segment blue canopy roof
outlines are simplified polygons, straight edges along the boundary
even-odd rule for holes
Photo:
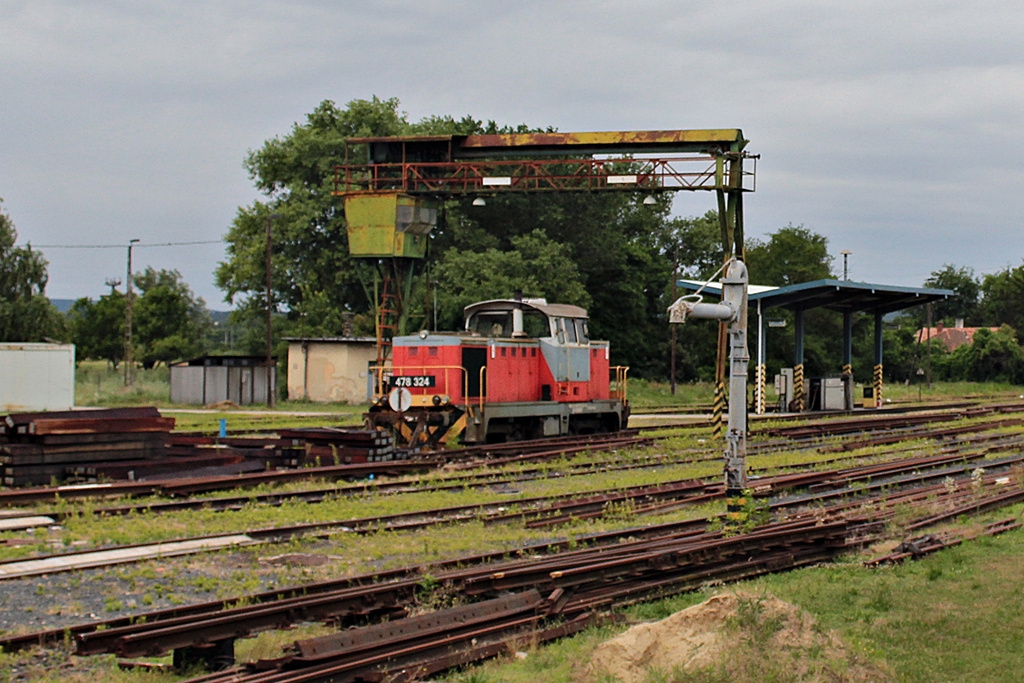
[[[884,314],[956,296],[955,291],[946,289],[905,287],[831,279],[824,279],[780,287],[750,285],[747,298],[752,305],[756,300],[761,309],[781,307],[793,310],[807,310],[815,308],[824,308],[841,312],[852,312],[865,311]],[[677,280],[678,286],[693,291],[700,289],[704,283],[691,280]],[[703,287],[703,291],[720,297],[720,284],[715,282]]]

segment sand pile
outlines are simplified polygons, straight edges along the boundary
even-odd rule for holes
[[[699,672],[711,680],[859,681],[890,681],[893,677],[878,666],[862,661],[849,650],[836,635],[819,629],[812,616],[795,606],[771,596],[724,593],[657,622],[640,624],[599,646],[580,680],[590,682],[616,680],[622,683],[643,683],[650,680],[682,680],[682,676]]]

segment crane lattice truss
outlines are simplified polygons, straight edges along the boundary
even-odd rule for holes
[[[701,131],[664,131],[597,133],[565,133],[348,139],[346,163],[335,168],[334,191],[336,195],[386,194],[396,192],[437,197],[510,191],[527,192],[550,191],[602,191],[716,190],[727,193],[753,191],[755,173],[742,167],[743,158],[752,158],[742,150],[747,142],[738,129]]]

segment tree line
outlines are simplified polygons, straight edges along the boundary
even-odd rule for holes
[[[630,375],[662,380],[669,375],[670,339],[666,310],[675,294],[673,276],[698,280],[710,277],[722,263],[720,228],[714,210],[692,218],[672,217],[668,194],[649,206],[633,193],[508,194],[489,197],[482,208],[467,198],[445,201],[407,305],[413,328],[458,329],[463,307],[473,301],[510,297],[514,292],[582,306],[590,311],[592,337],[610,340],[615,363],[630,366]],[[374,292],[366,286],[375,264],[349,257],[342,200],[332,195],[333,167],[344,159],[346,139],[353,137],[531,132],[541,129],[484,122],[469,117],[433,116],[411,123],[397,100],[373,98],[340,106],[325,100],[286,134],[267,141],[247,155],[244,166],[263,197],[239,209],[225,237],[226,255],[214,275],[230,306],[236,352],[263,354],[266,301],[265,229],[272,215],[273,241],[271,295],[276,356],[285,354],[284,336],[373,336]],[[886,381],[913,380],[929,356],[935,379],[998,379],[1024,383],[1024,354],[1014,332],[1024,324],[1024,312],[1016,304],[1024,293],[1024,265],[978,278],[971,269],[946,264],[923,284],[956,290],[958,298],[933,305],[933,319],[951,325],[959,319],[972,326],[1001,327],[997,332],[980,331],[973,346],[949,355],[934,342],[930,354],[913,336],[926,319],[922,306],[886,321],[884,340]],[[115,290],[97,300],[79,299],[65,318],[47,309],[45,261],[36,250],[14,247],[16,235],[10,218],[0,213],[0,286],[6,296],[0,304],[0,334],[6,339],[56,338],[78,343],[79,358],[101,358],[117,364],[123,356],[125,294]],[[139,295],[133,308],[139,359],[148,365],[193,356],[221,347],[206,308],[176,272],[147,270],[132,276]],[[800,225],[786,225],[762,239],[748,239],[745,254],[753,283],[779,286],[835,277],[826,238]],[[805,365],[807,375],[837,374],[841,360],[841,315],[813,310],[806,315]],[[693,323],[677,334],[677,379],[708,380],[715,374],[715,324]],[[854,367],[857,378],[871,378],[873,317],[854,317]],[[783,334],[773,330],[767,340],[769,374],[793,363],[792,327]]]

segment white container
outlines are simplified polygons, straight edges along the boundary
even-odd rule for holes
[[[36,343],[6,343],[0,343],[0,412],[50,411],[69,410],[74,406],[75,382],[75,345]]]

